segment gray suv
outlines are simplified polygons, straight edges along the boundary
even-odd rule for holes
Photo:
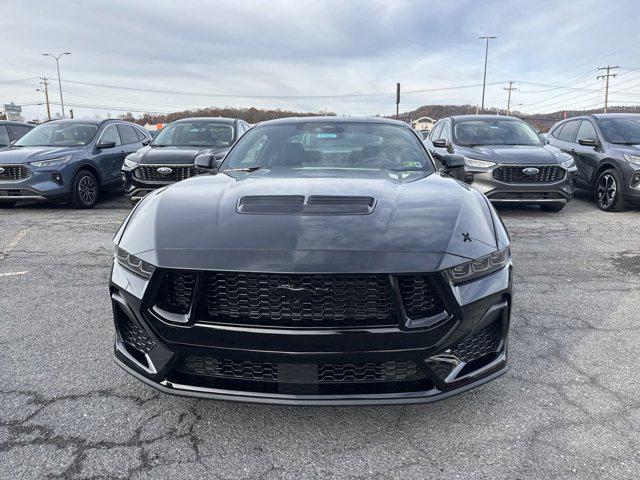
[[[441,161],[446,154],[459,154],[465,156],[465,171],[459,178],[485,194],[492,203],[538,204],[543,210],[555,212],[562,210],[573,196],[577,171],[573,157],[548,144],[526,123],[514,117],[491,115],[464,115],[444,118],[437,122],[425,143],[437,160]]]
[[[640,114],[595,114],[572,118],[558,123],[552,127],[547,138],[550,143],[573,157],[578,167],[578,185],[588,189],[593,192],[597,206],[604,211],[621,211],[628,205],[640,205]]]

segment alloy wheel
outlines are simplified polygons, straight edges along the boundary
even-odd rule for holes
[[[85,205],[92,205],[96,199],[97,193],[97,184],[94,178],[89,175],[84,175],[78,183],[78,193],[81,200]]]
[[[607,173],[601,177],[598,183],[596,192],[598,201],[600,205],[603,209],[607,209],[615,202],[617,191],[617,186],[615,178],[611,174]]]

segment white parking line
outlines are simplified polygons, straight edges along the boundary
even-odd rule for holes
[[[27,271],[22,271],[20,272],[12,272],[0,273],[0,277],[6,277],[23,275],[29,272]]]
[[[19,242],[24,236],[28,233],[29,229],[26,229],[19,231],[16,235],[9,243],[5,249],[1,252],[0,253],[0,260],[3,260],[7,255]]]

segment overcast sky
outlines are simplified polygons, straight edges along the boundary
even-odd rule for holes
[[[165,112],[204,106],[266,107],[312,111],[327,110],[350,115],[390,114],[395,111],[395,82],[401,82],[403,91],[445,89],[402,94],[401,110],[406,111],[429,103],[480,104],[484,45],[477,37],[486,33],[499,36],[490,43],[486,105],[505,108],[507,80],[516,80],[512,101],[516,109],[534,114],[558,109],[602,106],[603,96],[595,68],[609,63],[622,66],[611,86],[613,103],[640,103],[640,2],[634,0],[490,1],[485,0],[411,1],[390,0],[342,1],[142,1],[0,1],[0,104],[11,102],[24,105],[25,119],[44,117],[43,95],[36,91],[39,76],[51,77],[50,100],[59,102],[54,59],[41,56],[41,52],[73,52],[60,60],[65,103],[80,116],[116,116],[124,110]],[[357,97],[353,94],[382,94]],[[72,82],[101,84],[107,87]]]

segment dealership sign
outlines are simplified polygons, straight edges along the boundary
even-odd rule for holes
[[[6,115],[6,119],[12,121],[22,121],[22,107],[12,102],[12,103],[4,105],[4,110]]]

